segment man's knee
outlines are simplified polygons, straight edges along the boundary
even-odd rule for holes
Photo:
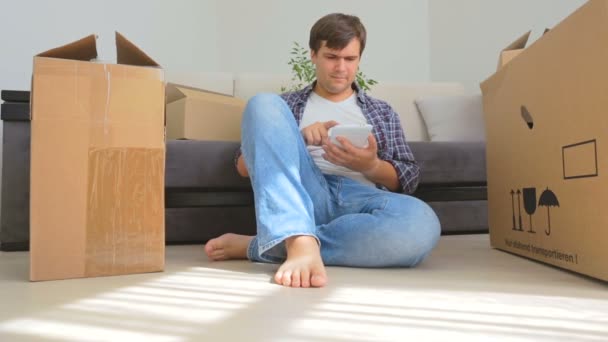
[[[401,210],[394,222],[396,231],[389,243],[393,244],[392,249],[398,252],[398,256],[396,261],[400,266],[413,267],[417,265],[421,262],[429,255],[436,245],[440,237],[441,231],[440,223],[433,209],[427,204],[419,200],[412,197],[408,197],[404,204],[400,206]]]
[[[266,142],[271,144],[288,142],[293,141],[294,135],[299,132],[295,118],[285,101],[279,96],[275,94],[261,93],[253,97],[249,100],[244,112],[241,125],[241,143],[252,147],[254,143]]]
[[[418,235],[417,233],[419,260],[411,266],[415,266],[427,257],[436,246],[441,234],[441,226],[438,217],[432,208],[428,204],[424,203],[423,204],[424,209],[420,209],[418,215],[419,224],[416,230],[420,230]]]
[[[277,115],[284,116],[287,108],[285,101],[281,97],[276,94],[268,93],[261,93],[250,98],[246,106],[243,116],[243,120],[249,120],[253,119],[260,120],[274,120],[273,116]]]

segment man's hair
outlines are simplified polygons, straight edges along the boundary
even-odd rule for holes
[[[312,51],[316,54],[319,50],[323,41],[326,41],[326,46],[331,49],[340,50],[346,47],[354,37],[360,41],[360,55],[362,55],[366,41],[366,30],[358,17],[356,16],[339,13],[332,13],[320,18],[313,26],[310,31],[309,46]]]

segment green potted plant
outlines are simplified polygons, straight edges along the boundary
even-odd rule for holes
[[[282,86],[280,91],[283,92],[300,90],[314,81],[316,77],[315,68],[309,57],[310,51],[301,45],[294,41],[294,45],[290,53],[291,57],[288,63],[291,67],[293,85],[290,87]],[[373,85],[379,83],[375,80],[366,77],[359,69],[356,76],[356,81],[360,88],[365,91],[369,91]]]

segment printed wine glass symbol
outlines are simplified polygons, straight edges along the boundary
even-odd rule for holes
[[[530,225],[528,232],[531,233],[537,233],[533,229],[531,217],[535,212],[537,207],[536,198],[536,188],[523,188],[523,194],[524,208],[527,214],[529,215]]]
[[[551,233],[550,207],[552,206],[559,207],[559,202],[556,195],[547,187],[548,188],[544,191],[543,191],[539,199],[538,205],[541,206],[546,206],[547,208],[548,225],[548,229],[545,230],[545,233],[548,237]]]

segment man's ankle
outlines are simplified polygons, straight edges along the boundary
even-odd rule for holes
[[[319,243],[316,237],[309,235],[295,235],[297,236],[293,236],[286,238],[285,243],[288,250],[294,243],[310,243],[314,242],[318,247]]]

